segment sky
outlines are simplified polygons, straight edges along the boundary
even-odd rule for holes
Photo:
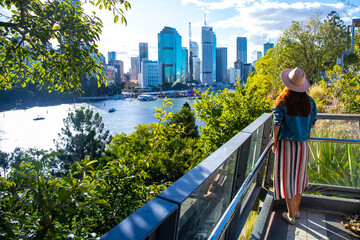
[[[212,26],[217,38],[217,47],[228,47],[228,67],[232,67],[236,57],[236,37],[247,37],[248,43],[248,62],[252,61],[253,51],[263,51],[263,45],[266,41],[275,43],[280,33],[290,25],[292,21],[304,22],[318,13],[324,18],[333,10],[337,11],[346,24],[351,24],[351,18],[360,17],[360,8],[345,4],[344,2],[360,6],[360,0],[325,0],[311,1],[281,0],[277,1],[267,0],[213,0],[209,1],[199,0],[159,0],[155,1],[145,0],[129,0],[132,9],[124,13],[128,22],[127,26],[119,22],[114,25],[112,13],[97,11],[98,16],[103,20],[104,26],[100,41],[98,44],[100,52],[107,58],[107,51],[117,51],[117,59],[124,61],[125,73],[131,67],[129,58],[138,56],[138,51],[139,42],[147,42],[149,46],[149,60],[158,60],[157,45],[157,34],[166,26],[175,28],[182,37],[182,46],[188,48],[189,42],[189,22],[191,22],[192,41],[198,42],[201,57],[201,28],[205,23],[205,12],[207,25]]]
[[[131,67],[129,58],[139,56],[139,42],[147,42],[149,47],[149,60],[158,60],[157,45],[157,34],[166,26],[175,28],[182,37],[182,46],[188,48],[189,42],[189,22],[191,22],[192,41],[198,42],[201,59],[201,28],[205,23],[205,12],[207,25],[212,26],[217,38],[217,47],[228,47],[228,67],[232,67],[236,57],[236,37],[247,37],[248,43],[248,62],[252,62],[252,52],[257,51],[263,52],[263,45],[266,41],[275,43],[280,33],[290,25],[292,21],[304,22],[318,13],[324,17],[333,10],[337,11],[346,24],[351,25],[351,18],[360,17],[360,0],[317,0],[313,1],[281,0],[276,1],[270,0],[158,0],[154,1],[148,0],[128,0],[132,8],[124,13],[129,24],[114,23],[112,12],[105,10],[96,10],[96,15],[103,20],[103,28],[100,40],[98,43],[99,51],[107,58],[108,51],[116,51],[118,60],[124,61],[125,73]],[[83,7],[87,12],[95,9],[88,4]]]

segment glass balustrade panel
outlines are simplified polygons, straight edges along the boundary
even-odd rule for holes
[[[231,201],[231,194],[233,183],[236,157],[238,151],[235,151],[209,178],[182,203],[180,211],[179,229],[179,233],[178,235],[180,240],[197,239],[206,239],[211,232],[211,231],[218,221]]]

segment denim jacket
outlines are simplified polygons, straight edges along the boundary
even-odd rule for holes
[[[279,140],[302,141],[308,141],[310,134],[311,128],[315,123],[316,119],[317,111],[316,105],[313,99],[310,96],[311,109],[311,113],[306,117],[295,116],[291,116],[287,115],[287,107],[280,104],[272,110],[273,114],[273,124],[280,126],[278,137]]]

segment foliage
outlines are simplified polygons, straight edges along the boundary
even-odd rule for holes
[[[346,73],[341,73],[341,68],[336,65],[332,70],[327,72],[330,79],[329,82],[321,81],[320,85],[323,89],[327,98],[327,101],[331,103],[336,104],[333,109],[342,113],[360,113],[360,79],[359,75],[355,73],[351,70]]]
[[[309,171],[309,177],[311,182],[325,184],[343,186],[360,187],[360,178],[358,174],[360,170],[360,160],[359,162],[360,149],[358,145],[323,142],[315,143],[309,143],[310,149],[310,159],[308,173]],[[323,130],[319,136],[327,138],[331,137],[329,131]]]
[[[10,158],[8,153],[1,151],[0,152],[0,166],[3,170],[4,175],[2,176],[6,177],[6,173],[7,171],[10,167]],[[0,175],[1,177],[1,173]]]
[[[187,102],[185,102],[182,107],[180,111],[175,113],[171,119],[170,123],[183,126],[184,128],[184,133],[181,134],[182,137],[187,137],[196,138],[199,136],[198,132],[198,128],[195,123],[196,118],[190,106]]]
[[[269,101],[263,96],[264,90],[262,85],[249,82],[247,85],[242,86],[238,85],[235,92],[231,92],[227,89],[220,93],[216,93],[207,91],[201,95],[201,102],[198,98],[195,105],[194,103],[194,108],[196,115],[200,121],[204,123],[205,127],[200,127],[201,134],[200,138],[205,146],[205,152],[210,153],[221,146],[263,113],[270,110],[270,106]]]
[[[64,126],[58,136],[58,140],[54,140],[57,150],[61,155],[58,156],[61,168],[67,170],[73,162],[78,162],[83,159],[88,155],[92,159],[98,159],[105,150],[106,145],[110,140],[109,131],[104,131],[104,124],[102,121],[102,117],[97,113],[88,108],[81,107],[81,108],[69,113],[67,117],[63,120]]]
[[[9,89],[20,84],[24,87],[29,82],[35,83],[43,88],[64,92],[70,91],[75,92],[81,92],[81,78],[96,76],[99,86],[108,79],[102,73],[105,69],[100,60],[100,55],[95,41],[99,41],[102,25],[101,20],[95,16],[95,12],[91,15],[85,14],[80,2],[67,0],[59,1],[34,1],[0,0],[0,7],[9,9],[8,16],[4,15],[5,21],[0,21],[0,89]],[[126,22],[123,11],[130,8],[129,2],[121,0],[100,0],[96,1],[90,0],[89,3],[114,12],[114,22],[117,22],[120,16],[122,22]],[[55,43],[54,49],[50,44]]]
[[[7,191],[0,200],[0,208],[7,211],[2,211],[2,217],[3,221],[1,232],[5,232],[5,237],[11,237],[31,239],[63,239],[72,235],[78,238],[91,238],[92,234],[92,228],[97,222],[97,218],[102,215],[99,209],[99,205],[108,205],[98,194],[97,189],[100,183],[90,177],[93,172],[91,166],[91,162],[86,162],[81,166],[78,162],[76,171],[61,178],[57,178],[51,175],[43,166],[43,161],[32,160],[27,162],[22,162],[19,169],[12,171],[8,180],[6,189],[2,186],[1,192]]]
[[[291,26],[283,32],[276,47],[280,49],[283,53],[280,57],[277,63],[281,63],[279,67],[283,69],[288,68],[300,67],[305,71],[308,79],[312,83],[317,82],[321,80],[321,73],[331,68],[336,64],[336,60],[345,48],[348,36],[346,34],[346,28],[342,21],[339,18],[337,13],[331,12],[326,20],[322,21],[318,18],[312,18],[305,23],[293,22]]]
[[[321,20],[317,17],[312,18],[305,22],[292,22],[291,26],[284,30],[274,48],[268,50],[266,55],[260,59],[255,65],[256,72],[247,79],[258,85],[264,85],[264,95],[269,101],[273,101],[284,87],[280,79],[280,73],[285,69],[299,67],[304,70],[310,83],[315,83],[320,81],[324,76],[324,72],[333,68],[339,55],[345,49],[348,38],[348,34],[345,25],[336,12],[331,12],[325,20]],[[353,64],[356,60],[352,61],[346,61],[345,66]]]
[[[145,165],[144,169],[148,175],[147,184],[159,183],[162,182],[167,183],[174,182],[197,164],[205,158],[201,143],[198,142],[196,138],[191,138],[182,126],[188,124],[183,117],[181,124],[175,123],[172,119],[175,115],[171,112],[166,112],[166,105],[171,104],[166,97],[161,108],[157,108],[155,115],[158,121],[152,124],[146,124],[138,125],[135,131],[129,135],[121,134],[114,136],[107,152],[106,155],[114,159],[120,158],[127,155],[128,163],[134,162],[136,163],[140,162]],[[191,117],[189,120],[194,121]]]

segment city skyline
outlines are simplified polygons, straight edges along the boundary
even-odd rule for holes
[[[201,46],[201,29],[204,24],[204,15],[205,11],[207,25],[212,27],[217,36],[217,47],[228,47],[228,66],[232,66],[236,58],[236,38],[241,36],[248,38],[248,62],[252,62],[251,53],[255,51],[263,51],[263,44],[267,42],[275,43],[280,32],[290,25],[292,21],[305,21],[319,13],[323,18],[333,10],[337,11],[346,24],[350,23],[350,19],[347,15],[354,17],[360,16],[359,8],[348,6],[338,0],[300,1],[280,1],[246,0],[242,1],[232,0],[211,1],[189,0],[176,0],[172,1],[162,0],[157,1],[156,8],[150,1],[138,0],[131,3],[132,9],[124,13],[128,22],[128,26],[118,23],[114,25],[112,13],[97,10],[97,15],[102,19],[104,27],[98,46],[100,52],[106,56],[108,51],[117,51],[117,59],[124,61],[124,67],[126,71],[131,67],[130,58],[138,56],[139,42],[147,42],[149,47],[149,60],[157,60],[157,34],[166,26],[175,28],[182,37],[182,47],[189,47],[189,41],[188,26],[190,21],[192,28],[192,40]],[[86,11],[95,10],[90,7],[85,7]]]

